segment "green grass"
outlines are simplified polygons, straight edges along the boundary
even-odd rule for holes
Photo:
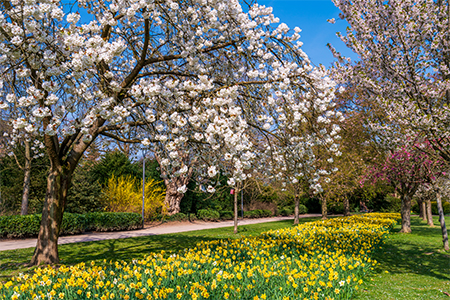
[[[281,221],[238,226],[238,234],[233,234],[233,227],[227,227],[186,232],[173,234],[155,235],[150,236],[79,243],[59,245],[59,254],[61,264],[72,265],[82,262],[95,261],[99,262],[105,260],[126,260],[139,259],[153,252],[164,250],[170,252],[194,247],[199,241],[233,238],[238,238],[246,236],[257,235],[265,231],[293,226],[293,220]],[[3,281],[14,275],[32,270],[27,265],[33,254],[34,248],[27,248],[15,250],[0,251],[0,281]],[[299,218],[301,223],[317,220],[317,218]]]
[[[446,300],[450,299],[444,292],[450,293],[450,253],[443,250],[442,236],[437,217],[433,218],[436,227],[431,228],[417,217],[412,217],[412,234],[399,234],[400,226],[396,226],[395,231],[386,242],[381,251],[376,253],[374,257],[379,263],[375,270],[375,275],[363,285],[361,290],[356,294],[355,299],[368,300],[393,300],[410,299],[418,300],[441,299]],[[446,224],[450,230],[450,216],[445,218]]]
[[[444,292],[450,293],[450,253],[443,252],[441,231],[436,217],[434,221],[436,227],[430,228],[417,217],[412,217],[412,234],[399,234],[400,226],[396,226],[394,232],[386,242],[382,250],[374,254],[374,258],[379,262],[374,271],[374,275],[366,281],[354,298],[362,300],[404,300],[437,299],[450,300]],[[104,260],[127,260],[138,259],[152,252],[164,250],[170,252],[192,247],[199,241],[232,238],[238,238],[246,236],[257,235],[267,230],[283,228],[292,226],[292,221],[281,221],[241,226],[239,234],[234,235],[232,227],[203,230],[174,234],[158,235],[143,237],[61,245],[59,249],[61,263],[68,265],[94,260],[100,262]],[[25,265],[30,260],[33,253],[33,248],[8,251],[0,251],[0,280],[5,280],[12,275],[32,270]],[[301,223],[317,220],[317,218],[300,219]],[[446,223],[450,228],[450,215],[446,219]]]

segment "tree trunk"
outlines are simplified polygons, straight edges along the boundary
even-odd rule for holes
[[[350,208],[349,199],[347,195],[344,195],[343,203],[344,207],[344,216],[350,216]]]
[[[419,217],[423,219],[421,220],[427,221],[426,211],[426,207],[425,202],[423,199],[419,198],[418,197],[417,201],[419,209]]]
[[[295,203],[294,220],[294,225],[298,225],[299,223],[299,206],[300,198],[298,194],[299,193],[295,193]]]
[[[168,215],[172,215],[180,212],[180,204],[183,197],[185,193],[178,192],[178,188],[183,186],[187,186],[192,177],[193,171],[192,165],[188,168],[188,172],[179,176],[169,179],[169,176],[167,168],[161,164],[161,161],[158,155],[155,155],[155,159],[156,159],[160,167],[161,172],[161,176],[163,176],[166,189],[166,194],[164,204]],[[182,157],[186,165],[188,165],[189,156],[186,154],[181,154]],[[190,163],[195,165],[196,158]]]
[[[327,219],[327,201],[326,197],[321,197],[321,201],[322,215],[322,219]]]
[[[65,203],[71,179],[71,172],[58,171],[53,166],[47,179],[47,184],[46,197],[42,213],[42,218],[37,243],[34,254],[31,261],[31,265],[50,264],[54,264],[59,263],[58,246],[58,239],[64,211]]]
[[[238,194],[239,190],[238,189],[238,185],[237,185],[235,190],[234,191],[234,233],[237,234],[238,232]]]
[[[443,242],[444,250],[449,251],[450,248],[449,247],[448,235],[445,222],[443,209],[442,205],[442,201],[440,192],[437,188],[436,190],[436,195],[437,205],[439,216],[439,220],[441,227]]]
[[[24,173],[23,190],[22,196],[21,211],[21,215],[27,215],[28,213],[28,203],[30,190],[31,172],[31,149],[30,142],[28,141],[24,141],[25,147],[25,163],[23,169]]]
[[[401,195],[401,209],[402,227],[400,232],[405,233],[411,233],[411,197],[408,195]]]
[[[430,227],[434,227],[434,225],[432,215],[431,199],[429,197],[426,201],[426,207],[427,223]]]
[[[166,192],[164,204],[165,204],[167,214],[172,215],[180,212],[180,204],[184,194],[177,191],[179,187],[177,183],[177,180],[170,180],[166,185]]]

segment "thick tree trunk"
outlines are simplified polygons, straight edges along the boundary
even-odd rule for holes
[[[408,195],[401,195],[401,209],[402,227],[400,232],[405,233],[411,233],[411,197]]]
[[[27,215],[28,213],[28,203],[30,190],[31,174],[31,148],[29,140],[24,142],[25,146],[25,163],[23,168],[24,174],[23,189],[22,196],[21,211],[21,215]]]
[[[294,225],[298,225],[299,223],[299,206],[300,198],[297,192],[295,195],[295,203],[294,220]]]
[[[46,197],[43,208],[41,224],[36,247],[31,261],[31,265],[50,264],[59,263],[58,246],[58,239],[64,211],[65,203],[71,179],[71,174],[66,174],[53,168],[48,176],[47,181]]]
[[[165,204],[167,214],[172,215],[180,212],[180,204],[184,194],[177,191],[178,187],[179,189],[177,182],[175,180],[168,182],[166,185],[166,192],[164,204]]]
[[[239,191],[237,187],[236,188],[234,191],[234,233],[237,234],[238,232],[238,193]]]
[[[191,167],[188,168],[188,172],[179,176],[169,179],[169,176],[167,168],[161,164],[160,158],[155,154],[155,158],[160,166],[161,171],[161,175],[165,177],[164,181],[166,188],[166,194],[164,204],[168,215],[172,215],[180,212],[180,204],[184,194],[177,191],[183,186],[187,186],[189,182],[192,177],[193,172],[193,168]],[[188,160],[189,158],[187,154],[182,154],[185,161],[186,165],[189,165]],[[192,164],[195,164],[196,159],[193,160]]]
[[[350,208],[349,199],[347,195],[344,195],[343,203],[344,207],[344,216],[350,216]]]
[[[326,197],[321,197],[321,205],[322,215],[322,219],[327,219],[327,201]]]
[[[449,247],[448,235],[444,217],[444,213],[443,211],[441,195],[439,190],[437,188],[436,193],[437,206],[439,215],[439,220],[441,227],[442,234],[444,250],[449,251],[450,248]]]
[[[426,207],[427,223],[430,227],[434,227],[434,225],[432,215],[431,199],[429,197],[426,201]]]

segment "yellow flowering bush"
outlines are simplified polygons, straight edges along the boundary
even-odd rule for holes
[[[103,194],[107,206],[105,210],[112,212],[133,212],[140,213],[142,206],[142,180],[138,180],[129,176],[124,177],[122,176],[117,178],[114,176],[108,179],[107,185],[103,192]],[[164,210],[165,188],[161,187],[158,182],[152,179],[147,179],[145,186],[145,214],[146,218],[150,218],[155,215],[158,211]]]
[[[22,275],[4,284],[0,284],[0,296],[5,299],[202,299],[283,299],[350,299],[353,291],[357,289],[376,262],[370,258],[370,253],[378,248],[398,218],[399,214],[366,214],[362,216],[345,217],[307,223],[291,228],[269,231],[259,236],[239,239],[202,242],[195,247],[170,255],[164,252],[150,255],[141,260],[108,262],[98,265],[93,262],[69,266],[39,268],[29,275]]]

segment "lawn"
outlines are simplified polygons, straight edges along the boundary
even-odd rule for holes
[[[436,216],[433,220],[436,227],[431,228],[417,217],[412,217],[412,234],[399,234],[400,226],[396,226],[395,231],[386,242],[381,252],[376,253],[374,257],[379,263],[375,270],[374,276],[364,284],[354,299],[369,300],[377,299],[382,300],[407,300],[450,299],[445,293],[450,294],[450,253],[443,250],[441,230]],[[450,228],[450,215],[445,218],[447,228]]]
[[[140,259],[152,252],[163,250],[170,252],[181,250],[187,248],[193,248],[198,242],[204,241],[233,238],[258,235],[263,232],[273,229],[292,227],[293,221],[290,220],[286,221],[281,221],[239,226],[239,234],[233,234],[233,227],[227,227],[178,233],[174,234],[155,235],[151,236],[90,242],[59,245],[59,252],[61,264],[72,265],[82,262],[95,261],[100,262],[104,260],[125,260]],[[10,277],[29,270],[26,265],[31,259],[34,248],[23,249],[4,251],[0,251],[0,280],[5,280]],[[301,223],[317,220],[317,218],[299,218]]]
[[[409,235],[398,233],[400,226],[396,226],[394,232],[386,242],[382,250],[374,254],[374,258],[379,262],[372,277],[367,279],[361,290],[355,295],[354,299],[450,299],[444,292],[450,293],[450,253],[446,253],[442,250],[442,241],[440,227],[430,228],[416,216],[412,218],[412,229],[413,233]],[[194,247],[197,242],[254,235],[272,229],[278,229],[292,226],[292,221],[283,221],[241,226],[239,235],[233,235],[231,227],[163,235],[85,243],[60,245],[60,256],[62,263],[69,265],[94,260],[100,262],[104,260],[128,260],[141,258],[150,253],[161,250],[174,251]],[[31,259],[33,248],[0,252],[0,280],[4,280],[13,275],[30,270],[24,265]],[[316,219],[300,219],[301,222],[308,222]],[[450,217],[446,217],[446,223],[450,225]],[[434,224],[438,225],[437,217]]]

